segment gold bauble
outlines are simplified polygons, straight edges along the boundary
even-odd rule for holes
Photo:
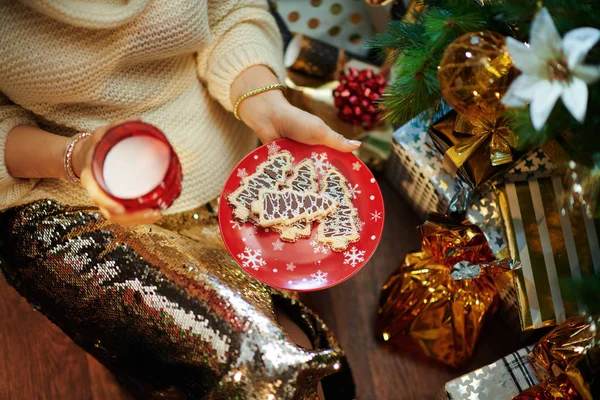
[[[515,70],[511,59],[505,46],[505,37],[495,32],[483,31],[464,34],[452,42],[446,49],[442,57],[438,71],[438,76],[441,92],[448,104],[460,113],[468,117],[481,118],[500,112],[502,108],[500,100],[506,91],[515,74]]]

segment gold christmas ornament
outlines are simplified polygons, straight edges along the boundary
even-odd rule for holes
[[[446,49],[442,57],[438,71],[438,78],[442,94],[448,103],[457,111],[470,119],[489,120],[489,115],[497,115],[502,107],[500,100],[506,91],[514,76],[515,72],[512,61],[505,47],[505,38],[497,32],[483,31],[464,34],[452,42]]]

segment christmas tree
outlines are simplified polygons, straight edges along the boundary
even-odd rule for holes
[[[461,0],[417,0],[408,18],[390,23],[385,33],[374,38],[369,44],[374,48],[386,51],[393,55],[395,79],[384,96],[383,103],[388,120],[398,124],[404,123],[442,101],[438,76],[438,68],[443,52],[453,40],[466,33],[481,31],[494,31],[522,42],[530,42],[530,28],[536,14],[544,7],[548,10],[560,35],[581,27],[600,27],[600,1],[595,0]],[[600,149],[600,135],[596,135],[596,127],[600,121],[600,114],[594,111],[600,109],[600,85],[597,81],[588,85],[589,97],[587,108],[588,112],[583,123],[575,119],[561,100],[557,101],[546,123],[541,129],[535,129],[531,122],[529,108],[507,109],[514,132],[519,139],[519,148],[529,148],[543,145],[550,137],[558,138],[563,146],[574,159],[592,165],[594,158],[591,151]],[[588,53],[584,63],[595,66],[600,63],[600,51],[596,45]]]

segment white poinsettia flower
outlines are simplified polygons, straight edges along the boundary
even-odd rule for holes
[[[600,78],[600,66],[585,65],[583,62],[588,52],[600,40],[600,30],[587,27],[574,29],[561,38],[547,9],[542,8],[533,21],[530,34],[530,46],[507,36],[506,47],[515,65],[522,73],[513,82],[502,99],[502,103],[510,107],[520,107],[530,103],[530,114],[533,125],[538,131],[544,126],[557,100],[560,96],[564,104],[576,120],[583,122],[585,118],[588,96],[587,86]]]

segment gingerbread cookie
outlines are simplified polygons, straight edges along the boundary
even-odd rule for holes
[[[317,237],[318,242],[324,245],[329,245],[332,250],[337,251],[344,251],[350,243],[358,241],[360,237],[355,221],[358,214],[351,201],[352,197],[348,189],[346,179],[336,168],[330,167],[321,179],[321,189],[319,193],[330,196],[338,202],[338,206],[336,210],[325,218],[319,225]]]
[[[259,165],[254,173],[247,177],[243,178],[238,189],[230,194],[227,198],[228,202],[234,207],[233,217],[242,222],[246,222],[251,216],[250,208],[252,203],[258,199],[260,189],[272,189],[285,182],[287,175],[291,172],[292,166],[291,162],[292,156],[289,151],[282,151],[271,156],[264,162]]]
[[[283,187],[302,193],[316,193],[318,190],[318,175],[313,162],[309,159],[304,159],[294,167],[292,176]],[[285,241],[294,242],[299,238],[311,236],[312,222],[300,220],[289,226],[281,225],[276,225],[271,228],[280,233],[280,239]]]
[[[275,190],[261,189],[259,192],[259,199],[251,204],[252,212],[257,215],[258,226],[269,227],[277,225],[290,225],[298,221],[303,220],[310,222],[316,220],[320,220],[335,211],[337,204],[335,200],[327,195],[314,193],[303,193],[291,190]]]

